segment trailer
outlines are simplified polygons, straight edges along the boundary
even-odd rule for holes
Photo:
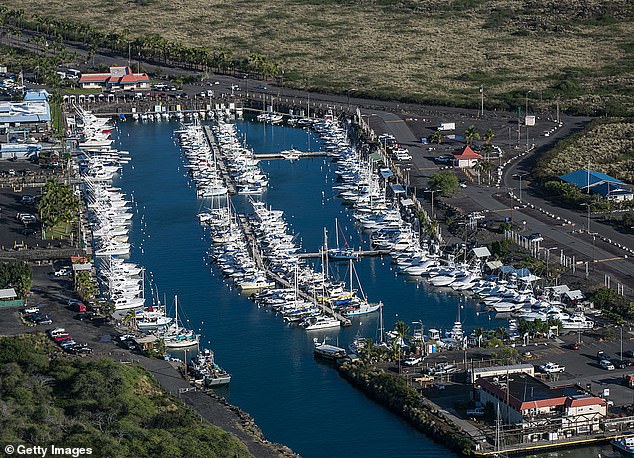
[[[448,122],[446,123],[441,123],[437,130],[440,131],[451,131],[455,130],[455,122]]]

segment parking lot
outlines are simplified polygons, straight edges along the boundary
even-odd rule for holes
[[[53,265],[33,266],[33,286],[28,298],[26,307],[16,307],[0,308],[0,335],[15,335],[32,332],[43,332],[55,328],[64,328],[74,339],[78,344],[86,344],[94,350],[94,354],[110,353],[114,348],[111,342],[111,335],[117,334],[112,326],[102,322],[80,321],[75,318],[77,312],[71,309],[68,305],[69,298],[73,298],[72,287],[70,276],[54,276],[53,272],[64,266],[61,262]],[[25,324],[21,317],[21,311],[30,307],[36,307],[51,318],[53,324],[47,325],[33,325]]]

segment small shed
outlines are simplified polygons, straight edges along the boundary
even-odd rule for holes
[[[146,351],[147,351],[153,348],[154,344],[158,339],[156,336],[152,335],[146,335],[148,336],[137,337],[134,339],[135,343],[139,349]]]
[[[474,167],[478,160],[483,158],[482,156],[471,149],[469,145],[467,145],[462,152],[453,152],[454,160],[454,165],[460,168],[469,168]]]

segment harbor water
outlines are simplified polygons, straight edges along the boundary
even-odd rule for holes
[[[449,451],[416,431],[398,417],[373,402],[340,378],[333,367],[314,359],[312,352],[314,337],[346,347],[357,334],[372,338],[377,335],[378,317],[374,315],[355,318],[350,328],[309,332],[286,324],[278,317],[238,293],[209,262],[207,254],[211,242],[195,216],[211,204],[198,198],[188,177],[173,133],[179,125],[169,122],[143,124],[125,121],[117,126],[117,147],[130,151],[132,159],[115,184],[134,198],[136,213],[130,236],[132,244],[131,260],[145,267],[153,292],[172,308],[174,294],[179,298],[179,318],[187,327],[201,332],[201,347],[211,347],[216,353],[218,363],[232,374],[231,386],[216,390],[231,403],[250,413],[269,440],[286,444],[304,457],[342,456],[355,457],[389,456],[410,457],[428,457],[453,456]],[[328,158],[312,158],[291,162],[280,160],[261,161],[261,168],[270,175],[269,189],[259,198],[275,209],[284,210],[286,219],[306,252],[318,252],[327,227],[331,244],[335,239],[335,218],[351,247],[369,247],[368,240],[355,227],[347,210],[335,196],[333,165]],[[396,275],[389,258],[362,258],[355,265],[363,289],[371,302],[383,301],[385,325],[389,330],[397,320],[404,320],[411,328],[417,320],[426,328],[450,329],[459,314],[467,333],[478,327],[492,328],[506,325],[505,321],[495,319],[476,305],[458,295],[436,290],[422,282]],[[273,153],[293,147],[304,151],[319,149],[316,137],[306,130],[239,121],[239,132],[256,153]],[[349,274],[347,263],[330,265],[332,273],[346,280]],[[595,449],[586,449],[581,453],[571,454],[560,452],[553,456],[597,456]],[[239,210],[248,208],[247,197],[234,196],[234,204]]]

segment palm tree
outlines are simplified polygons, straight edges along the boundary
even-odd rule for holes
[[[492,140],[495,136],[495,135],[491,128],[489,128],[483,135],[482,137],[485,142],[486,145],[489,145]]]
[[[433,143],[440,144],[443,140],[444,137],[441,132],[437,131],[435,131],[432,135],[428,137],[428,141]]]
[[[401,359],[401,349],[405,344],[405,338],[409,337],[410,331],[410,327],[406,323],[400,320],[395,323],[393,330],[396,332],[396,336],[393,340],[392,344],[395,358]]]
[[[469,145],[471,145],[474,140],[478,140],[481,138],[475,126],[476,125],[471,124],[473,125],[468,126],[464,133],[465,140],[466,140]]]

